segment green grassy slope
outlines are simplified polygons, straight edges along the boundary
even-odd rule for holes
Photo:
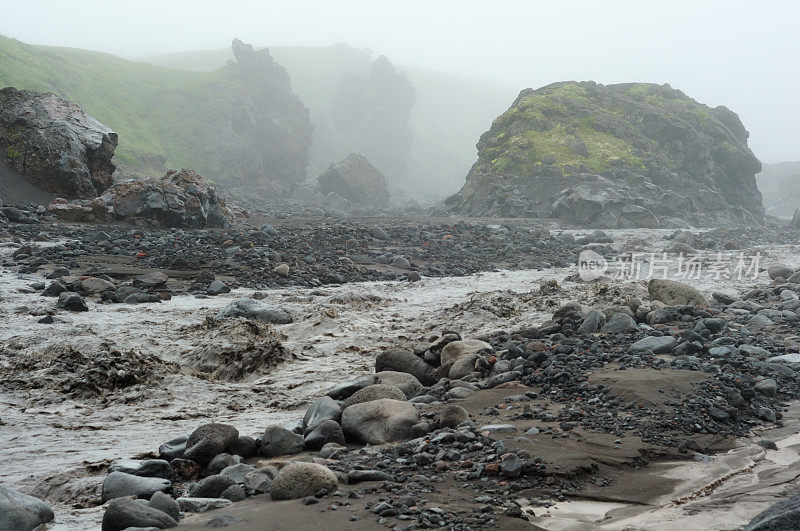
[[[29,45],[0,35],[0,86],[14,86],[20,89],[53,92],[80,105],[84,111],[118,132],[120,141],[114,161],[124,168],[147,170],[146,160],[155,154],[166,157],[168,166],[203,169],[207,162],[203,153],[193,140],[204,126],[203,108],[198,108],[198,102],[203,102],[206,108],[225,101],[230,93],[242,89],[221,69],[209,72],[194,72],[169,69],[146,63],[130,61],[109,54],[73,49]]]
[[[138,62],[103,53],[74,49],[30,45],[0,35],[0,85],[56,93],[79,104],[86,112],[118,132],[121,139],[115,158],[122,174],[156,175],[157,156],[165,157],[167,167],[190,167],[213,179],[215,165],[200,139],[209,139],[209,113],[214,113],[238,91],[242,90],[224,64],[234,58],[230,49],[206,50],[146,57]],[[458,190],[476,157],[475,143],[496,116],[506,109],[516,95],[512,89],[475,79],[417,68],[400,66],[416,89],[416,102],[410,122],[415,134],[408,174],[409,188],[421,183],[441,194]],[[299,46],[270,48],[271,55],[288,70],[294,91],[309,108],[312,116],[327,121],[340,79],[345,73],[367,73],[373,58],[371,52],[342,45],[315,48]],[[331,160],[319,160],[310,170],[324,169]]]

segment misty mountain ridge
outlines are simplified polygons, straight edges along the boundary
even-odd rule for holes
[[[758,186],[762,193],[764,206],[768,215],[790,219],[800,206],[800,161],[788,161],[772,164],[764,164],[762,171],[757,177]]]
[[[413,140],[406,171],[401,183],[412,189],[424,185],[425,189],[437,196],[453,192],[463,184],[464,177],[477,157],[476,140],[516,95],[516,89],[476,78],[404,65],[394,65],[396,70],[404,74],[415,91],[415,100],[409,119]],[[269,47],[270,54],[289,71],[293,89],[309,108],[316,132],[310,155],[309,175],[313,177],[325,169],[329,163],[342,159],[353,149],[329,139],[334,129],[332,111],[341,80],[346,76],[367,74],[376,59],[370,49],[359,49],[341,43],[328,47],[280,46]],[[158,66],[195,71],[212,71],[233,58],[230,49],[215,49],[145,56],[138,59]],[[398,182],[387,168],[382,168],[395,186]]]
[[[310,146],[303,155],[300,119],[284,135],[298,161],[295,165],[285,158],[274,169],[265,166],[271,158],[283,156],[286,149],[275,148],[272,154],[258,152],[253,141],[239,135],[226,116],[230,105],[240,108],[243,101],[252,117],[256,85],[248,83],[236,67],[233,49],[191,52],[148,59],[150,63],[129,60],[105,53],[75,49],[30,45],[0,35],[0,85],[56,93],[80,105],[88,113],[119,133],[120,143],[115,160],[120,176],[153,176],[162,174],[167,167],[190,167],[223,184],[246,184],[245,173],[262,175],[262,181],[297,181],[314,179],[332,163],[339,162],[352,152],[360,152],[385,172],[393,192],[430,202],[457,190],[476,156],[475,140],[513,96],[513,90],[486,82],[422,69],[394,67],[388,59],[374,58],[372,52],[343,45],[322,48],[282,47],[261,50],[273,60],[267,62],[285,95],[271,101],[280,103],[274,112],[285,113],[294,93],[307,108],[312,125]],[[376,64],[382,64],[387,81],[369,80]],[[357,110],[361,124],[344,124],[342,118]],[[337,114],[336,106],[348,106],[345,90],[350,90],[351,108]],[[286,180],[287,164],[295,166],[293,178]],[[399,100],[385,99],[396,87]],[[364,102],[363,108],[353,109],[352,103]],[[282,80],[281,67],[289,74]],[[394,107],[405,108],[398,116]]]

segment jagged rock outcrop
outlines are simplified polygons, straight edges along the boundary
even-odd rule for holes
[[[67,221],[82,221],[87,222],[102,221],[113,217],[120,220],[131,221],[138,219],[150,220],[167,227],[195,228],[223,228],[229,226],[235,218],[211,183],[192,170],[183,169],[179,171],[171,170],[160,178],[134,179],[117,182],[99,198],[68,201],[62,198],[55,199],[48,207],[48,211]]]
[[[748,133],[735,113],[724,107],[708,108],[668,85],[642,84],[599,85],[593,82],[560,82],[535,90],[523,90],[511,107],[497,119],[478,142],[478,161],[473,166],[461,191],[444,203],[452,211],[468,215],[554,217],[585,226],[616,227],[642,227],[694,225],[764,225],[764,211],[754,177],[762,165],[747,146]]]
[[[210,119],[222,119],[230,121],[216,129],[218,137],[208,141],[210,149],[216,152],[217,167],[215,173],[225,176],[230,185],[248,187],[248,192],[282,191],[293,183],[305,180],[312,132],[308,109],[292,91],[290,79],[286,69],[274,61],[267,49],[254,50],[252,46],[234,38],[232,48],[236,61],[227,63],[227,74],[243,89],[226,103],[227,107],[210,113]]]
[[[319,176],[320,191],[325,197],[332,193],[337,194],[351,202],[380,208],[390,205],[390,198],[386,178],[380,170],[371,164],[367,158],[357,153],[351,153],[342,161],[330,165],[328,169]]]
[[[155,220],[165,226],[194,228],[217,227],[226,227],[233,221],[233,217],[222,198],[218,196],[212,184],[192,170],[183,169],[179,171],[170,171],[161,178],[123,181],[115,184],[104,197],[113,208],[113,212],[116,217],[128,220],[139,218]]]
[[[391,179],[401,176],[406,169],[409,159],[413,137],[409,121],[415,101],[415,90],[403,72],[397,72],[391,62],[384,56],[379,56],[372,65],[368,74],[352,74],[344,76],[340,82],[333,103],[332,118],[335,131],[344,137],[349,150],[363,154]]]
[[[0,91],[0,157],[39,187],[67,198],[90,198],[98,196],[112,184],[115,167],[111,161],[118,142],[117,134],[109,128],[83,112],[79,106],[52,93],[43,93],[6,87]]]

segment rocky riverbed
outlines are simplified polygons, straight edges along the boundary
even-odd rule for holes
[[[56,511],[52,529],[97,528],[108,510],[108,492],[134,493],[118,474],[167,476],[149,483],[179,499],[183,527],[235,524],[234,528],[301,527],[317,522],[351,528],[477,527],[537,525],[550,530],[586,526],[664,528],[687,517],[700,528],[727,529],[740,526],[780,498],[795,481],[797,416],[797,280],[800,250],[785,233],[634,231],[552,231],[522,223],[329,219],[320,223],[274,219],[247,229],[186,231],[39,223],[10,223],[3,246],[1,355],[2,486],[44,498]],[[721,280],[708,275],[680,279],[699,292],[653,290],[644,280],[609,278],[582,283],[574,266],[579,251],[588,247],[610,260],[638,252],[651,261],[665,250],[705,252],[705,263],[724,250],[762,258],[756,276]],[[159,445],[212,423],[235,427],[243,449],[224,445],[213,455],[183,460]],[[298,459],[332,471],[334,487],[320,476],[323,487],[283,502],[280,488],[299,493],[284,462]],[[312,435],[298,425],[311,403],[319,410],[331,404],[348,414],[318,417],[329,423]],[[408,417],[389,431],[360,417]],[[363,411],[377,397],[392,414]],[[127,517],[138,508],[117,503],[111,513]],[[143,472],[141,463],[111,462],[128,458],[156,460]],[[222,498],[214,485],[241,486]],[[677,279],[675,254],[667,275]]]

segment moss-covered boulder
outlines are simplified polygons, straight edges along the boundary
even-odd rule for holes
[[[556,217],[580,224],[612,227],[727,224],[763,224],[764,211],[754,177],[762,165],[747,146],[748,133],[736,114],[723,106],[709,108],[667,85],[633,84],[602,85],[592,82],[559,82],[534,90],[524,89],[510,108],[496,119],[478,143],[478,161],[474,164],[461,191],[444,203],[454,212],[470,215]]]

